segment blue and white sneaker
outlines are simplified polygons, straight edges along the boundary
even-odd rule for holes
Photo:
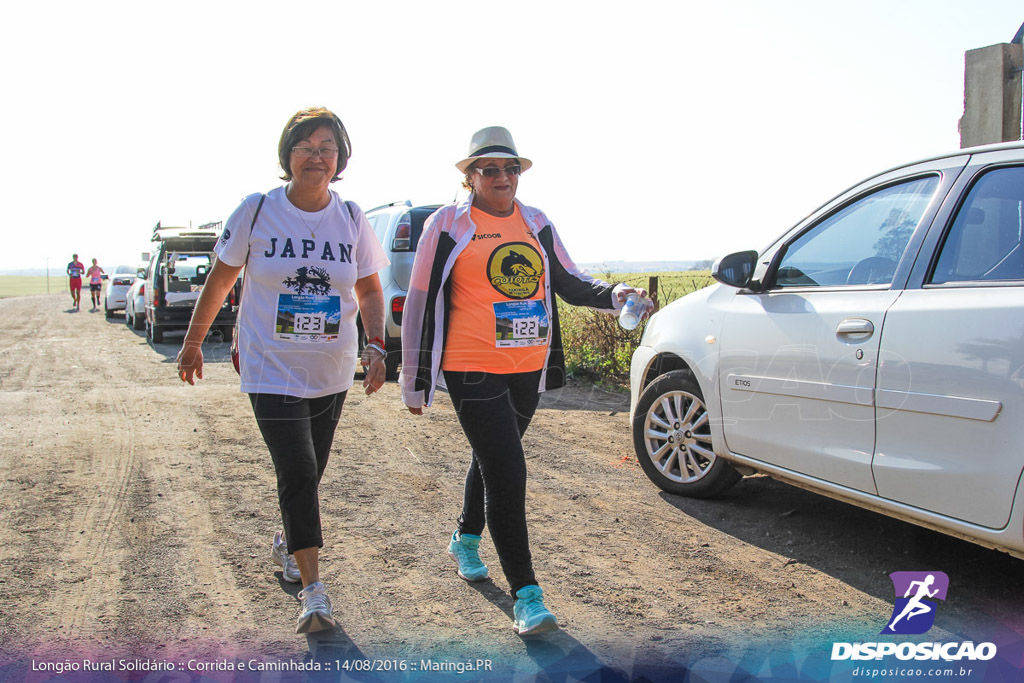
[[[545,606],[542,599],[543,591],[538,585],[527,585],[516,592],[516,600],[514,604],[514,617],[513,628],[514,632],[521,636],[530,636],[559,629],[556,618]]]
[[[272,560],[282,568],[282,578],[286,581],[292,583],[296,583],[301,580],[301,576],[293,555],[287,552],[287,545],[282,533],[280,531],[275,534],[272,550]]]
[[[453,534],[448,547],[448,555],[458,564],[458,575],[466,581],[481,581],[488,578],[488,567],[479,559],[478,547],[481,539],[479,535],[465,534],[460,534],[457,529]]]

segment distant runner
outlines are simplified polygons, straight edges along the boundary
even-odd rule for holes
[[[90,291],[93,308],[90,310],[94,311],[98,309],[100,304],[100,296],[103,277],[105,273],[102,268],[98,266],[97,259],[92,259],[92,266],[88,269],[87,274],[89,278]]]
[[[72,299],[72,305],[76,311],[80,309],[80,300],[82,284],[82,276],[85,271],[85,265],[78,261],[78,255],[73,253],[73,260],[67,264],[67,273],[69,277],[69,287]]]

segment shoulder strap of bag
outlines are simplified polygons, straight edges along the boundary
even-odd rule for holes
[[[351,202],[346,200],[345,202],[344,202],[353,221],[354,222],[355,222],[355,218],[354,213]]]
[[[265,192],[260,199],[250,225],[250,231],[248,239],[248,246],[246,260],[244,265],[246,272],[243,272],[242,278],[239,285],[238,300],[238,310],[236,314],[235,325],[235,329],[232,341],[233,348],[237,344],[239,320],[239,316],[242,298],[242,294],[246,277],[248,261],[251,250],[252,233],[254,229],[255,223],[266,198]]]
[[[250,231],[248,239],[248,246],[246,260],[244,264],[247,268],[249,256],[251,252],[251,245],[252,235],[256,221],[266,198],[266,194],[262,194],[253,216],[250,226]],[[239,288],[239,307],[241,302],[241,294],[246,275],[243,272],[242,281]]]
[[[266,194],[262,194],[252,219],[250,226],[246,263],[247,265],[249,253],[251,250],[251,245],[252,233],[254,229],[255,223],[266,198]]]

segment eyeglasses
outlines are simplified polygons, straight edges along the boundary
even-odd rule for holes
[[[321,158],[326,159],[335,158],[338,154],[339,149],[331,147],[322,147],[318,149],[307,147],[296,146],[292,148],[291,152],[300,158],[308,158],[317,155]]]
[[[521,165],[517,164],[504,166],[503,168],[495,166],[485,167],[475,167],[475,170],[481,175],[486,178],[493,178],[498,177],[503,172],[508,176],[516,176],[520,174],[522,170]]]

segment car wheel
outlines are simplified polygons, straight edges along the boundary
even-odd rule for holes
[[[154,323],[150,324],[150,337],[154,343],[163,343],[163,329]]]
[[[233,339],[234,329],[234,325],[225,325],[220,327],[223,342],[230,344]]]
[[[134,314],[134,318],[133,327],[136,330],[140,330],[144,329],[146,325],[145,320],[144,314]]]
[[[134,320],[133,316],[129,312],[126,307],[124,314],[124,321],[126,325],[130,328],[132,327]]]
[[[717,457],[713,450],[709,417],[699,385],[687,370],[676,370],[657,377],[640,395],[633,420],[634,447],[640,464],[651,481],[669,493],[701,498],[713,496],[724,491],[738,482],[741,476],[731,464]]]
[[[109,302],[105,298],[104,302],[104,306],[105,318],[110,319],[114,317],[114,311],[108,307]]]

